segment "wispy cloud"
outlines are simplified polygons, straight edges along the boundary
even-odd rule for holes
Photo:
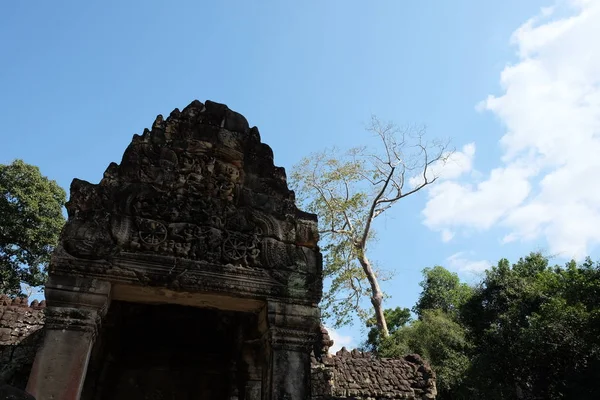
[[[465,178],[445,180],[428,191],[428,201],[423,211],[425,225],[441,232],[444,240],[451,236],[447,233],[463,229],[487,230],[493,227],[501,227],[507,232],[503,242],[545,239],[551,252],[567,257],[581,258],[600,242],[600,186],[595,182],[600,176],[600,57],[596,42],[600,35],[600,1],[580,0],[563,0],[554,7],[545,8],[514,32],[511,42],[517,47],[518,61],[503,70],[500,77],[503,93],[498,96],[490,95],[477,108],[494,113],[507,128],[499,143],[504,153],[499,165],[479,180]],[[566,17],[555,17],[558,8],[567,4]]]
[[[449,256],[446,260],[446,264],[448,269],[462,274],[479,275],[484,271],[489,268],[493,265],[487,260],[473,260],[469,257],[473,254],[471,253],[469,254],[465,252],[459,252]]]
[[[334,342],[333,346],[329,350],[330,353],[334,354],[343,347],[349,349],[353,348],[353,338],[350,336],[343,335],[339,333],[339,332],[332,328],[326,327],[330,337]]]
[[[445,153],[443,159],[445,160],[439,160],[428,167],[427,174],[428,179],[431,180],[435,177],[437,177],[441,180],[454,179],[458,178],[467,173],[472,171],[473,156],[475,155],[476,147],[474,143],[470,143],[463,146],[461,150]],[[423,180],[422,174],[420,174],[410,178],[409,182],[412,187],[422,184]]]

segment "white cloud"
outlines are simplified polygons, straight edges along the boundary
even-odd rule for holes
[[[326,327],[330,337],[334,342],[333,346],[329,350],[330,353],[334,354],[338,351],[343,347],[345,347],[350,350],[352,348],[353,338],[350,336],[343,335],[338,332],[334,329],[329,327]]]
[[[450,241],[454,238],[455,234],[454,232],[448,229],[443,229],[442,232],[442,241],[445,243]]]
[[[472,170],[472,164],[476,149],[475,143],[470,143],[463,146],[462,150],[450,154],[444,165],[436,165],[433,173],[445,179],[455,179]]]
[[[515,31],[511,39],[518,49],[518,62],[503,69],[500,79],[504,94],[489,97],[477,107],[497,115],[506,127],[506,134],[499,140],[503,151],[502,163],[479,181],[453,178],[433,186],[429,192],[429,199],[423,211],[425,225],[442,233],[443,239],[448,237],[446,232],[467,229],[486,230],[499,225],[507,231],[503,241],[546,239],[551,252],[568,257],[583,257],[594,246],[600,243],[600,186],[595,183],[600,177],[600,55],[596,43],[600,37],[600,1],[568,0],[570,16],[551,19],[556,7],[546,8]]]
[[[449,256],[446,260],[446,264],[449,269],[455,271],[459,273],[468,274],[477,274],[481,273],[492,265],[489,261],[485,260],[477,260],[477,261],[467,258],[467,254],[464,252],[459,252]]]
[[[472,171],[472,164],[476,149],[475,143],[471,143],[464,145],[461,151],[448,152],[444,154],[445,161],[439,161],[433,164],[428,168],[427,175],[428,179],[431,180],[435,177],[441,178],[439,180],[448,179],[455,179],[460,177],[464,174]],[[409,182],[412,187],[414,187],[423,182],[422,174],[410,178]]]

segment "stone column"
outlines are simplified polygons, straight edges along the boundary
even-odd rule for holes
[[[263,350],[261,345],[262,343],[260,339],[256,339],[254,340],[249,340],[244,342],[241,354],[244,367],[242,382],[244,392],[245,400],[262,400],[262,380],[261,357]]]
[[[51,276],[45,289],[47,302],[44,343],[38,351],[30,375],[26,390],[38,400],[79,400],[85,378],[90,355],[101,319],[109,307],[111,283],[92,279],[86,279],[75,277]]]
[[[266,318],[268,325],[266,340],[268,344],[266,374],[263,374],[263,398],[267,400],[310,400],[310,371],[311,359],[310,354],[316,339],[316,331],[319,321],[319,311],[317,307],[291,304],[273,301],[268,301],[266,311]]]

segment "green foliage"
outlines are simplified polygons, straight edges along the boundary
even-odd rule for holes
[[[396,331],[404,326],[411,321],[411,311],[407,308],[396,307],[395,309],[385,309],[384,312],[385,318],[387,322],[390,335],[393,335]],[[367,339],[364,344],[364,350],[377,353],[379,351],[382,339],[380,331],[376,324],[376,318],[373,316],[366,321],[366,326],[369,330],[367,335]]]
[[[378,283],[386,279],[381,270],[377,270],[367,256],[369,245],[374,237],[373,222],[401,199],[417,192],[437,179],[435,173],[447,160],[451,154],[444,143],[435,142],[429,143],[423,140],[424,130],[400,129],[393,124],[383,124],[373,116],[367,130],[377,138],[379,150],[371,150],[364,147],[353,148],[345,152],[335,150],[316,153],[305,158],[292,170],[290,182],[304,208],[318,215],[322,249],[324,254],[324,273],[327,285],[321,306],[325,318],[332,320],[335,327],[349,323],[356,315],[366,321],[372,314],[363,307],[365,298],[370,298],[377,321],[377,326],[385,335],[388,331],[382,304],[385,294]]]
[[[465,283],[461,283],[457,274],[451,272],[440,266],[436,266],[432,268],[424,268],[423,273],[424,279],[418,284],[422,287],[422,291],[416,304],[412,309],[417,315],[421,316],[425,310],[434,310],[438,309],[453,316],[457,316],[459,311],[462,306],[471,296],[473,292],[472,288]]]
[[[41,175],[39,168],[25,163],[21,160],[16,160],[10,165],[0,165],[0,293],[15,295],[20,294],[20,282],[39,287],[45,280],[45,270],[52,251],[57,242],[60,231],[64,223],[62,208],[66,200],[66,193],[56,182]]]
[[[418,313],[419,319],[411,321],[397,328],[388,338],[372,342],[374,350],[381,356],[398,356],[408,353],[419,353],[431,363],[437,375],[439,399],[466,399],[481,398],[494,400],[531,399],[600,399],[600,283],[600,265],[588,259],[581,263],[569,262],[563,267],[549,265],[548,258],[538,253],[533,253],[511,265],[507,259],[500,260],[496,266],[486,272],[485,278],[473,289],[460,282],[457,276],[441,267],[425,269],[421,295],[413,310]]]
[[[472,288],[461,282],[457,274],[451,272],[440,266],[423,269],[423,279],[420,284],[422,291],[413,310],[419,318],[409,322],[410,314],[408,309],[386,310],[386,315],[395,316],[395,320],[400,322],[388,338],[382,339],[370,331],[365,347],[383,357],[396,357],[409,353],[418,353],[431,363],[437,375],[437,384],[440,399],[450,398],[457,399],[469,398],[464,382],[470,363],[470,343],[467,338],[467,330],[458,322],[460,309],[473,293]]]
[[[359,249],[356,244],[364,230],[368,215],[369,193],[362,188],[363,175],[366,168],[364,161],[357,158],[358,149],[353,149],[344,154],[336,151],[318,153],[304,159],[294,169],[291,175],[291,182],[306,210],[318,215],[323,255],[324,275],[329,278],[329,288],[325,291],[322,303],[323,316],[333,321],[333,325],[337,327],[349,323],[356,314],[365,320],[367,312],[362,305],[361,300],[370,294],[366,273],[358,261]]]
[[[578,267],[573,261],[562,268],[556,266],[550,267],[547,258],[537,252],[519,260],[512,268],[507,260],[501,260],[498,265],[489,271],[474,295],[464,307],[463,318],[474,346],[473,366],[469,376],[473,389],[482,396],[491,399],[503,399],[522,398],[529,399],[600,398],[600,388],[596,383],[600,377],[600,328],[599,319],[600,269],[589,260]]]
[[[467,398],[463,382],[470,365],[469,351],[470,347],[465,328],[453,320],[451,316],[440,309],[423,310],[419,320],[415,320],[409,325],[399,329],[382,341],[380,348],[379,355],[385,357],[399,357],[408,353],[418,353],[429,362],[436,373],[438,390],[440,399],[449,398]]]

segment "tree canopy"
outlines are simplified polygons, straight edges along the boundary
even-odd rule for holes
[[[46,275],[45,270],[52,251],[57,242],[64,220],[62,209],[66,200],[66,192],[55,182],[42,175],[38,167],[27,164],[19,159],[7,165],[0,164],[0,293],[12,295],[21,294],[21,282],[33,286],[38,286],[44,283]]]
[[[600,265],[588,259],[581,263],[572,261],[563,266],[551,266],[548,258],[539,253],[533,253],[511,265],[505,258],[485,273],[485,279],[472,287],[460,282],[457,276],[440,266],[423,270],[422,293],[413,309],[418,316],[393,332],[390,336],[374,343],[374,350],[381,356],[396,356],[413,352],[419,353],[430,362],[438,377],[439,399],[463,399],[482,398],[495,400],[522,399],[600,399],[600,283]]]
[[[334,327],[348,323],[357,315],[365,320],[371,315],[362,305],[363,298],[369,298],[373,309],[376,325],[385,337],[390,331],[384,314],[383,301],[385,295],[379,282],[386,277],[368,256],[369,245],[374,236],[373,222],[402,199],[415,193],[436,181],[438,177],[436,173],[451,155],[445,143],[425,140],[423,129],[401,129],[393,123],[383,123],[373,116],[367,129],[375,138],[378,148],[358,147],[346,151],[332,150],[313,154],[303,159],[292,171],[291,184],[306,209],[318,215],[322,249],[324,253],[324,273],[329,285],[325,292],[322,307],[325,318],[333,318]]]
[[[451,272],[440,266],[436,266],[432,268],[424,268],[423,273],[424,279],[418,284],[422,287],[422,291],[416,304],[412,309],[417,315],[421,316],[425,310],[434,310],[438,309],[455,317],[459,313],[460,309],[471,296],[473,289],[465,283],[461,283],[457,274]]]
[[[396,307],[395,309],[385,309],[384,312],[385,318],[388,325],[389,333],[390,335],[394,335],[396,331],[397,331],[411,321],[411,311],[407,308]],[[364,350],[368,351],[377,352],[381,345],[382,337],[380,330],[378,329],[376,319],[373,317],[366,321],[366,325],[369,329],[367,339],[364,344]]]

